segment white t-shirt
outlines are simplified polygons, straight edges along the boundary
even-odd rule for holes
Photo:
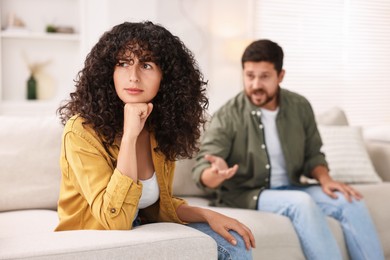
[[[287,175],[285,159],[283,153],[281,145],[278,134],[276,123],[276,118],[279,111],[279,107],[273,111],[264,109],[260,109],[262,113],[261,114],[261,121],[264,126],[264,130],[266,147],[268,154],[271,166],[271,177],[270,184],[271,188],[289,185],[289,181]]]
[[[142,194],[139,203],[138,208],[141,209],[145,208],[155,203],[159,198],[159,188],[157,180],[156,175],[154,172],[153,175],[150,179],[144,180],[140,180],[140,181],[143,185]]]

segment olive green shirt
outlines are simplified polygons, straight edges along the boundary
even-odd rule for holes
[[[243,91],[230,100],[215,113],[203,137],[200,151],[197,156],[195,165],[193,169],[193,177],[199,187],[206,189],[200,181],[201,174],[211,164],[203,157],[207,154],[215,155],[224,158],[230,168],[237,163],[239,167],[233,178],[226,180],[216,189],[216,199],[212,205],[218,206],[257,209],[257,201],[261,191],[270,187],[270,180],[271,166],[267,151],[260,109],[251,103]],[[318,165],[328,166],[324,156],[320,150],[322,143],[317,127],[313,111],[309,102],[304,97],[281,88],[279,96],[279,111],[276,119],[276,123],[284,157],[286,162],[286,168],[289,180],[292,185],[303,186],[300,180],[301,174],[311,178],[311,171]]]

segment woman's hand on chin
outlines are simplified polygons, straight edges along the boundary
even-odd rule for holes
[[[144,128],[144,125],[148,117],[151,113],[153,109],[153,104],[151,103],[126,103],[124,107],[124,123],[123,136],[131,137],[136,138]]]

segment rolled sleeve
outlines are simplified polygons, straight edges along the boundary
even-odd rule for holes
[[[112,217],[116,217],[121,211],[123,207],[131,206],[136,208],[138,205],[142,190],[142,183],[138,182],[138,183],[135,182],[130,178],[120,173],[118,169],[115,170],[108,185],[106,190],[108,199],[107,213]]]

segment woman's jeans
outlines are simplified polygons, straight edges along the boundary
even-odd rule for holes
[[[266,190],[261,193],[259,201],[258,210],[275,213],[286,216],[290,219],[300,240],[306,258],[310,260],[315,259],[333,260],[342,259],[340,250],[327,222],[326,216],[332,217],[340,222],[344,235],[349,254],[352,260],[358,260],[362,259],[371,260],[384,260],[384,255],[375,228],[368,211],[363,202],[355,200],[348,202],[342,193],[337,192],[338,199],[333,199],[324,193],[320,186],[301,187],[287,186],[278,188]]]
[[[211,229],[209,225],[205,223],[189,223],[188,226],[196,229],[210,236],[216,241],[218,250],[218,260],[245,260],[252,259],[252,250],[246,250],[244,241],[240,235],[234,231],[230,230],[229,233],[234,236],[237,242],[235,246],[231,244],[224,238],[220,235]]]

